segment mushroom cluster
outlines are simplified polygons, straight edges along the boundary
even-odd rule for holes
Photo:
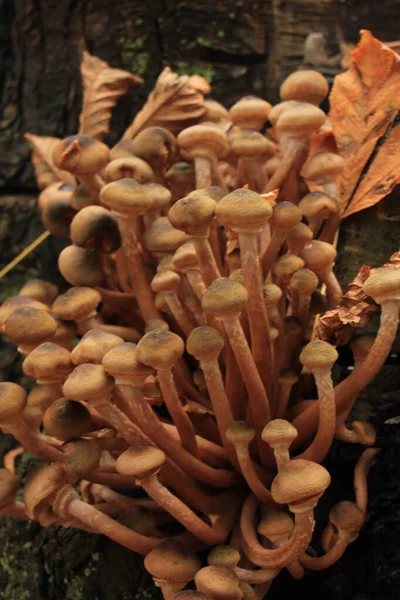
[[[9,456],[0,472],[0,514],[101,533],[145,557],[145,565],[167,600],[262,599],[282,568],[299,580],[306,571],[330,567],[357,537],[365,519],[367,503],[366,477],[377,451],[372,424],[347,420],[358,394],[378,372],[389,353],[397,329],[400,294],[400,270],[389,266],[373,270],[363,285],[363,298],[382,312],[376,339],[349,328],[356,367],[344,380],[334,386],[331,374],[339,355],[333,344],[316,336],[315,323],[318,316],[340,304],[343,293],[333,271],[336,254],[334,243],[340,219],[337,185],[345,161],[335,152],[309,153],[312,139],[328,120],[319,105],[329,92],[325,79],[318,72],[302,71],[290,75],[281,86],[281,102],[273,107],[261,98],[244,97],[228,110],[216,102],[203,99],[203,116],[179,132],[158,126],[144,127],[133,139],[125,138],[110,149],[99,140],[79,133],[56,143],[53,153],[54,167],[72,177],[76,185],[60,182],[45,188],[38,200],[44,223],[53,235],[69,236],[72,242],[59,255],[59,269],[71,287],[62,295],[52,283],[33,279],[0,307],[0,329],[24,354],[23,372],[38,384],[28,394],[16,383],[0,382],[0,427],[15,436],[18,443],[45,463],[26,480],[22,501],[15,500],[20,485]],[[315,506],[330,484],[330,473],[321,465],[335,437],[366,446],[355,469],[355,498],[333,505],[320,541],[324,553],[318,557],[312,552]],[[208,557],[205,565],[196,552],[206,550]]]

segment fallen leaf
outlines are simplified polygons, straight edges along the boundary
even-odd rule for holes
[[[206,79],[198,75],[190,76],[184,75],[180,76],[167,66],[159,76],[154,87],[141,111],[137,114],[132,123],[124,133],[123,138],[134,138],[144,127],[155,126],[163,127],[177,134],[182,129],[199,121],[206,111],[204,100],[204,94],[210,92],[210,87]]]
[[[81,73],[84,91],[82,109],[80,117],[80,124],[79,133],[98,139],[102,138],[104,134],[108,133],[112,109],[116,104],[119,98],[123,95],[133,86],[143,82],[142,78],[137,75],[121,69],[111,68],[106,62],[95,56],[90,55],[87,51],[84,50],[81,63]]]
[[[75,184],[75,178],[71,173],[59,169],[54,165],[52,157],[53,150],[56,144],[60,141],[58,138],[41,136],[35,135],[27,132],[24,137],[30,145],[32,152],[32,161],[34,168],[35,175],[38,187],[42,190],[50,185],[61,181],[64,183]]]

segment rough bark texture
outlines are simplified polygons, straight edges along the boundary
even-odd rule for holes
[[[114,113],[109,142],[116,141],[143,102],[163,65],[170,65],[181,73],[199,72],[212,79],[213,96],[229,106],[242,95],[254,93],[275,101],[280,81],[303,61],[304,41],[309,32],[325,32],[331,54],[337,53],[340,34],[348,41],[357,41],[359,28],[370,28],[377,37],[386,40],[398,39],[398,0],[377,2],[361,0],[152,0],[148,2],[133,0],[0,0],[0,187],[4,194],[0,201],[0,261],[3,266],[43,230],[35,206],[34,183],[28,148],[22,137],[24,132],[61,137],[76,131],[81,97],[79,69],[80,51],[85,48],[114,66],[133,70],[145,77],[145,84],[122,99]],[[398,463],[400,440],[398,425],[384,422],[396,415],[400,377],[398,359],[393,358],[357,403],[356,416],[369,417],[378,429],[378,444],[383,448],[370,475],[370,500],[367,523],[361,535],[337,565],[325,572],[309,574],[302,582],[294,582],[283,572],[274,583],[269,598],[288,597],[291,592],[336,600],[392,599],[400,596],[398,560],[399,553],[400,499]],[[141,559],[103,538],[53,527],[43,530],[39,526],[0,519],[0,599],[13,600],[117,600],[161,597],[143,572]],[[374,208],[349,218],[342,224],[337,268],[341,281],[347,285],[363,262],[375,266],[383,263],[398,246],[399,203],[394,194],[378,210]],[[336,443],[326,461],[335,482],[320,509],[319,519],[325,520],[331,504],[343,498],[352,499],[352,470],[362,448]],[[55,280],[57,256],[64,242],[50,238],[1,283],[1,298],[14,294],[26,277],[40,275]],[[16,380],[20,362],[14,349],[4,344],[0,349],[1,377]],[[23,478],[33,463],[25,454],[18,468]],[[10,436],[0,438],[0,456],[12,445]],[[330,77],[334,71],[329,66],[321,69]],[[349,357],[344,353],[342,360],[344,369]]]

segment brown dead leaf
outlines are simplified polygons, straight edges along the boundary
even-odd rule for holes
[[[361,40],[351,54],[351,65],[348,71],[336,77],[330,96],[331,109],[329,114],[339,153],[346,159],[345,167],[339,185],[341,210],[344,217],[374,205],[383,197],[387,195],[400,180],[400,127],[395,120],[399,113],[400,105],[400,57],[376,38],[368,31],[361,31]]]
[[[80,124],[79,133],[98,139],[109,131],[109,122],[111,117],[111,113],[119,98],[123,95],[132,87],[143,82],[142,77],[124,70],[112,68],[103,60],[84,51],[82,56],[81,67],[81,73],[84,91],[82,111],[80,117]]]
[[[62,181],[63,183],[74,184],[75,180],[74,176],[70,173],[57,168],[53,162],[52,155],[54,147],[60,140],[57,138],[40,136],[29,133],[25,133],[24,137],[30,145],[32,152],[32,161],[34,168],[36,180],[39,188],[42,190],[52,184]]]
[[[144,127],[155,126],[164,127],[174,133],[178,133],[182,129],[199,121],[205,113],[204,94],[210,92],[210,87],[206,79],[198,75],[190,76],[184,75],[180,76],[167,66],[159,76],[154,87],[141,111],[137,114],[132,123],[124,133],[123,138],[134,138]]]

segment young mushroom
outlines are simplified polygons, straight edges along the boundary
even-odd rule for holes
[[[19,291],[19,295],[22,296],[28,297],[43,303],[49,306],[52,304],[59,292],[57,286],[50,282],[41,279],[35,278],[36,279],[31,279],[26,282]]]
[[[253,96],[246,96],[242,98],[231,107],[229,111],[229,117],[236,126],[244,130],[259,131],[268,119],[271,108],[271,104],[260,98]]]
[[[52,338],[57,330],[57,321],[48,313],[28,305],[15,309],[10,315],[5,323],[4,330],[5,334],[18,346],[19,351],[23,354],[27,354],[40,344]]]
[[[291,423],[283,419],[273,419],[265,427],[262,433],[262,439],[273,449],[278,471],[282,469],[290,459],[289,448],[293,441],[297,436],[297,432]]]
[[[47,433],[59,440],[63,441],[67,441],[78,438],[87,433],[91,430],[92,422],[90,413],[86,406],[82,403],[64,398],[60,398],[54,402],[45,412],[43,418],[43,425]]]
[[[90,249],[74,245],[70,245],[62,250],[58,258],[58,265],[60,272],[69,283],[74,286],[82,286],[89,285],[94,287],[103,285],[104,281],[104,274],[100,259],[96,252]]]
[[[293,100],[301,102],[307,102],[318,106],[328,94],[329,90],[328,82],[322,74],[314,70],[300,70],[292,73],[285,79],[280,88],[280,96],[283,101],[288,101]]]
[[[336,256],[336,249],[330,244],[318,240],[314,240],[302,248],[300,255],[305,262],[305,266],[315,272],[318,277],[326,285],[329,302],[331,308],[335,307],[341,300],[343,293],[340,285],[332,270]]]
[[[194,577],[197,590],[215,600],[238,600],[243,598],[243,593],[240,585],[240,581],[232,569],[227,568],[229,567],[211,565],[198,570]]]

